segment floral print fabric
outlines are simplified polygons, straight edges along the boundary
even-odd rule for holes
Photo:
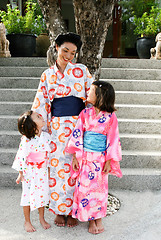
[[[49,159],[50,145],[51,139],[49,134],[43,131],[40,136],[40,137],[36,136],[30,140],[24,136],[21,139],[20,145],[14,161],[12,167],[13,168],[18,171],[23,171],[24,180],[22,182],[22,193],[20,206],[30,206],[31,211],[36,209],[47,205],[49,201],[49,188],[48,173]],[[30,157],[28,162],[28,156]]]
[[[114,112],[112,114],[101,111],[97,116],[94,107],[83,110],[80,114],[76,126],[70,139],[65,150],[68,153],[76,153],[76,157],[79,163],[79,170],[75,172],[71,168],[71,174],[72,178],[76,179],[76,187],[75,189],[72,216],[82,221],[87,221],[100,218],[106,216],[107,205],[108,195],[108,174],[104,174],[102,171],[106,161],[111,159],[111,167],[110,174],[115,175],[118,177],[122,177],[122,173],[120,169],[119,161],[121,160],[121,146],[119,136],[118,125],[117,118]],[[85,131],[91,131],[106,135],[107,137],[106,146],[106,150],[103,152],[87,152],[83,150],[83,135]]]
[[[75,187],[75,180],[71,178],[70,173],[70,166],[72,157],[71,155],[65,156],[64,151],[66,144],[75,126],[78,116],[58,117],[51,117],[51,103],[54,98],[60,98],[68,96],[75,96],[81,98],[85,103],[87,96],[87,91],[90,87],[93,80],[86,66],[82,64],[76,64],[68,63],[65,69],[63,75],[57,68],[56,64],[50,68],[43,72],[35,99],[33,104],[32,109],[42,115],[46,123],[46,127],[44,130],[48,131],[51,135],[52,141],[51,164],[50,173],[50,201],[49,210],[56,214],[65,215],[71,214],[73,199],[73,194]]]

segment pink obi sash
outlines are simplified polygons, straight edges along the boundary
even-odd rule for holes
[[[27,157],[27,165],[29,165],[29,164],[33,166],[35,165],[39,168],[46,167],[47,163],[47,151],[45,152],[31,152]]]

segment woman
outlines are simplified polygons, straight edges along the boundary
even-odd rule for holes
[[[76,53],[80,50],[82,43],[79,35],[73,33],[59,34],[55,41],[56,43],[56,48],[58,55],[55,65],[43,72],[41,78],[37,93],[34,101],[32,109],[42,115],[46,122],[47,130],[51,134],[52,140],[52,146],[53,148],[51,156],[50,183],[50,203],[49,208],[53,213],[57,215],[55,219],[55,224],[59,226],[65,226],[65,215],[67,215],[67,226],[72,227],[78,224],[76,220],[72,218],[71,214],[72,210],[73,196],[75,185],[75,181],[70,176],[70,167],[72,155],[65,156],[64,151],[67,142],[76,123],[79,114],[84,107],[87,96],[87,92],[93,80],[86,66],[82,64],[73,64],[72,61]]]

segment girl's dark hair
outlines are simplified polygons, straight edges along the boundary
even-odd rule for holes
[[[93,105],[97,108],[102,111],[110,112],[111,113],[117,110],[115,109],[114,105],[115,101],[115,92],[113,86],[109,83],[108,82],[99,80],[100,81],[94,81],[92,84],[96,86],[95,95],[96,93],[96,103]]]
[[[80,35],[70,32],[67,33],[61,34],[60,34],[56,37],[55,42],[59,47],[65,42],[69,42],[74,44],[75,46],[76,44],[77,50],[78,51],[79,51],[82,45],[82,43]]]
[[[37,126],[35,122],[32,120],[31,116],[33,112],[34,111],[28,111],[26,112],[19,117],[18,122],[18,129],[21,134],[26,136],[26,137],[30,139],[35,137],[35,136],[38,132]]]

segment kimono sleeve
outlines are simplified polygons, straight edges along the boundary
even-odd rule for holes
[[[111,160],[111,169],[109,173],[118,177],[122,177],[122,173],[120,169],[120,166],[119,161],[122,159],[121,146],[119,135],[118,122],[117,118],[115,114],[116,113],[113,113],[111,118],[111,122],[109,131],[107,133],[107,141],[105,157],[106,161]]]
[[[18,171],[24,171],[24,167],[26,162],[26,157],[27,157],[29,153],[28,150],[28,146],[27,144],[29,140],[28,141],[24,135],[21,139],[20,145],[13,163],[12,168]]]
[[[48,127],[51,120],[51,103],[49,99],[49,96],[47,84],[47,77],[45,72],[42,73],[41,77],[37,92],[32,106],[32,110],[37,112],[38,113],[42,115],[46,123],[46,126],[42,129],[48,131],[47,127]]]
[[[80,114],[79,115],[76,125],[73,131],[72,135],[69,140],[65,149],[65,152],[72,154],[76,153],[76,158],[78,159],[82,156],[83,152],[83,142],[84,126],[84,114],[86,110],[82,110]]]

